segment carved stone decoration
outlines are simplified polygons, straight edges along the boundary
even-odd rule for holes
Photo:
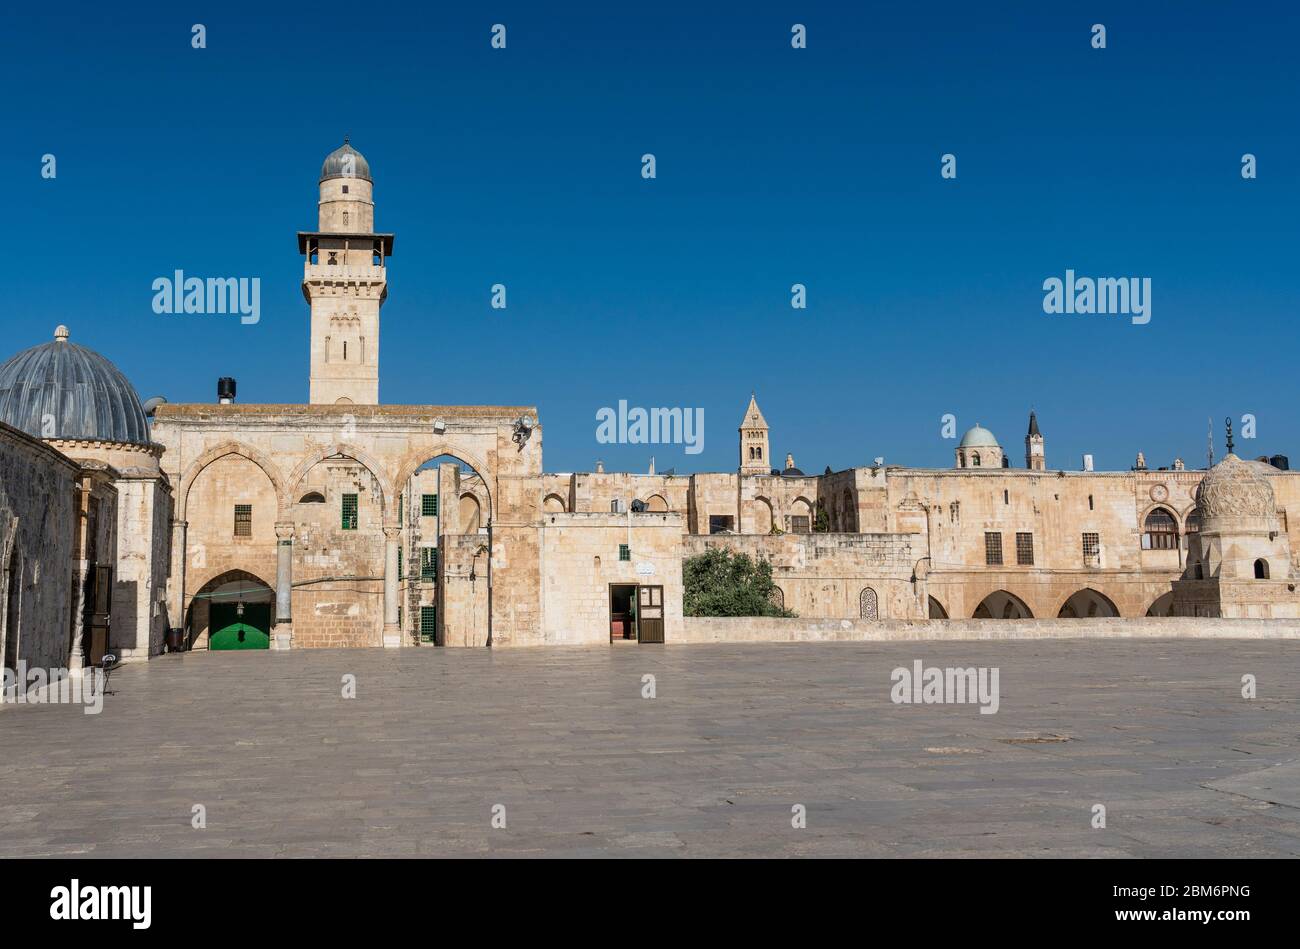
[[[1233,454],[1229,454],[1202,479],[1195,493],[1197,509],[1203,518],[1230,517],[1272,517],[1277,513],[1274,494],[1266,476],[1260,472],[1254,463],[1244,461]]]
[[[770,595],[770,601],[777,609],[785,609],[784,598],[784,591],[778,586],[773,586]]]
[[[1169,489],[1163,484],[1156,484],[1151,487],[1149,494],[1152,500],[1157,503],[1163,503],[1169,498]]]
[[[875,590],[869,587],[864,587],[860,594],[860,618],[871,620],[875,620],[879,619],[878,603],[878,598]]]

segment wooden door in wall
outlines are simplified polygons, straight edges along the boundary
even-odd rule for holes
[[[664,619],[663,586],[638,586],[638,596],[639,642],[644,643],[664,643]]]

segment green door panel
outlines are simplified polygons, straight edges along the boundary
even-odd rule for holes
[[[210,607],[210,631],[209,650],[220,650],[269,649],[270,604],[245,604],[242,617],[238,615],[236,605],[228,603],[213,603]]]

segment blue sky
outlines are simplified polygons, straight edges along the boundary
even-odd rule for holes
[[[117,362],[144,397],[211,402],[218,375],[237,376],[241,402],[306,401],[309,329],[294,232],[314,229],[319,163],[348,134],[375,172],[378,229],[397,234],[381,336],[381,400],[395,403],[536,404],[545,428],[546,470],[629,469],[727,470],[736,467],[736,428],[752,388],[773,428],[772,452],[812,471],[886,461],[947,467],[955,442],[939,437],[942,415],[992,428],[1019,466],[1028,409],[1038,410],[1051,467],[1077,468],[1085,450],[1104,468],[1127,468],[1140,448],[1151,464],[1203,464],[1207,417],[1256,415],[1259,437],[1238,452],[1300,454],[1296,360],[1298,176],[1296,6],[1288,3],[893,3],[630,4],[27,4],[0,29],[0,153],[11,239],[2,258],[4,355],[49,339],[56,323]],[[262,320],[153,314],[151,282],[179,268],[192,275],[262,277]],[[595,412],[618,403],[704,408],[705,451],[688,457],[679,446],[598,446]],[[1082,275],[1152,278],[1152,318],[1044,315],[1042,282],[1070,268]],[[489,287],[507,284],[509,309],[490,309]],[[808,49],[790,48],[791,23],[807,25]],[[507,24],[507,50],[490,49],[489,28]],[[206,24],[208,49],[190,48],[191,24]],[[957,179],[939,177],[941,154],[957,155]],[[657,155],[658,179],[641,179],[640,156]],[[790,286],[807,285],[808,309],[791,309]],[[1257,155],[1259,178],[1242,180],[1241,155]],[[1091,24],[1107,25],[1107,49],[1090,47]],[[57,179],[40,177],[44,153],[57,156]]]

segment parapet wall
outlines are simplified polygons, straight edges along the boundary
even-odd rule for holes
[[[871,621],[858,619],[685,617],[667,643],[736,643],[880,641],[935,641],[1174,638],[1300,639],[1300,620],[1278,619],[1213,619],[1180,617],[990,620],[893,620]]]

